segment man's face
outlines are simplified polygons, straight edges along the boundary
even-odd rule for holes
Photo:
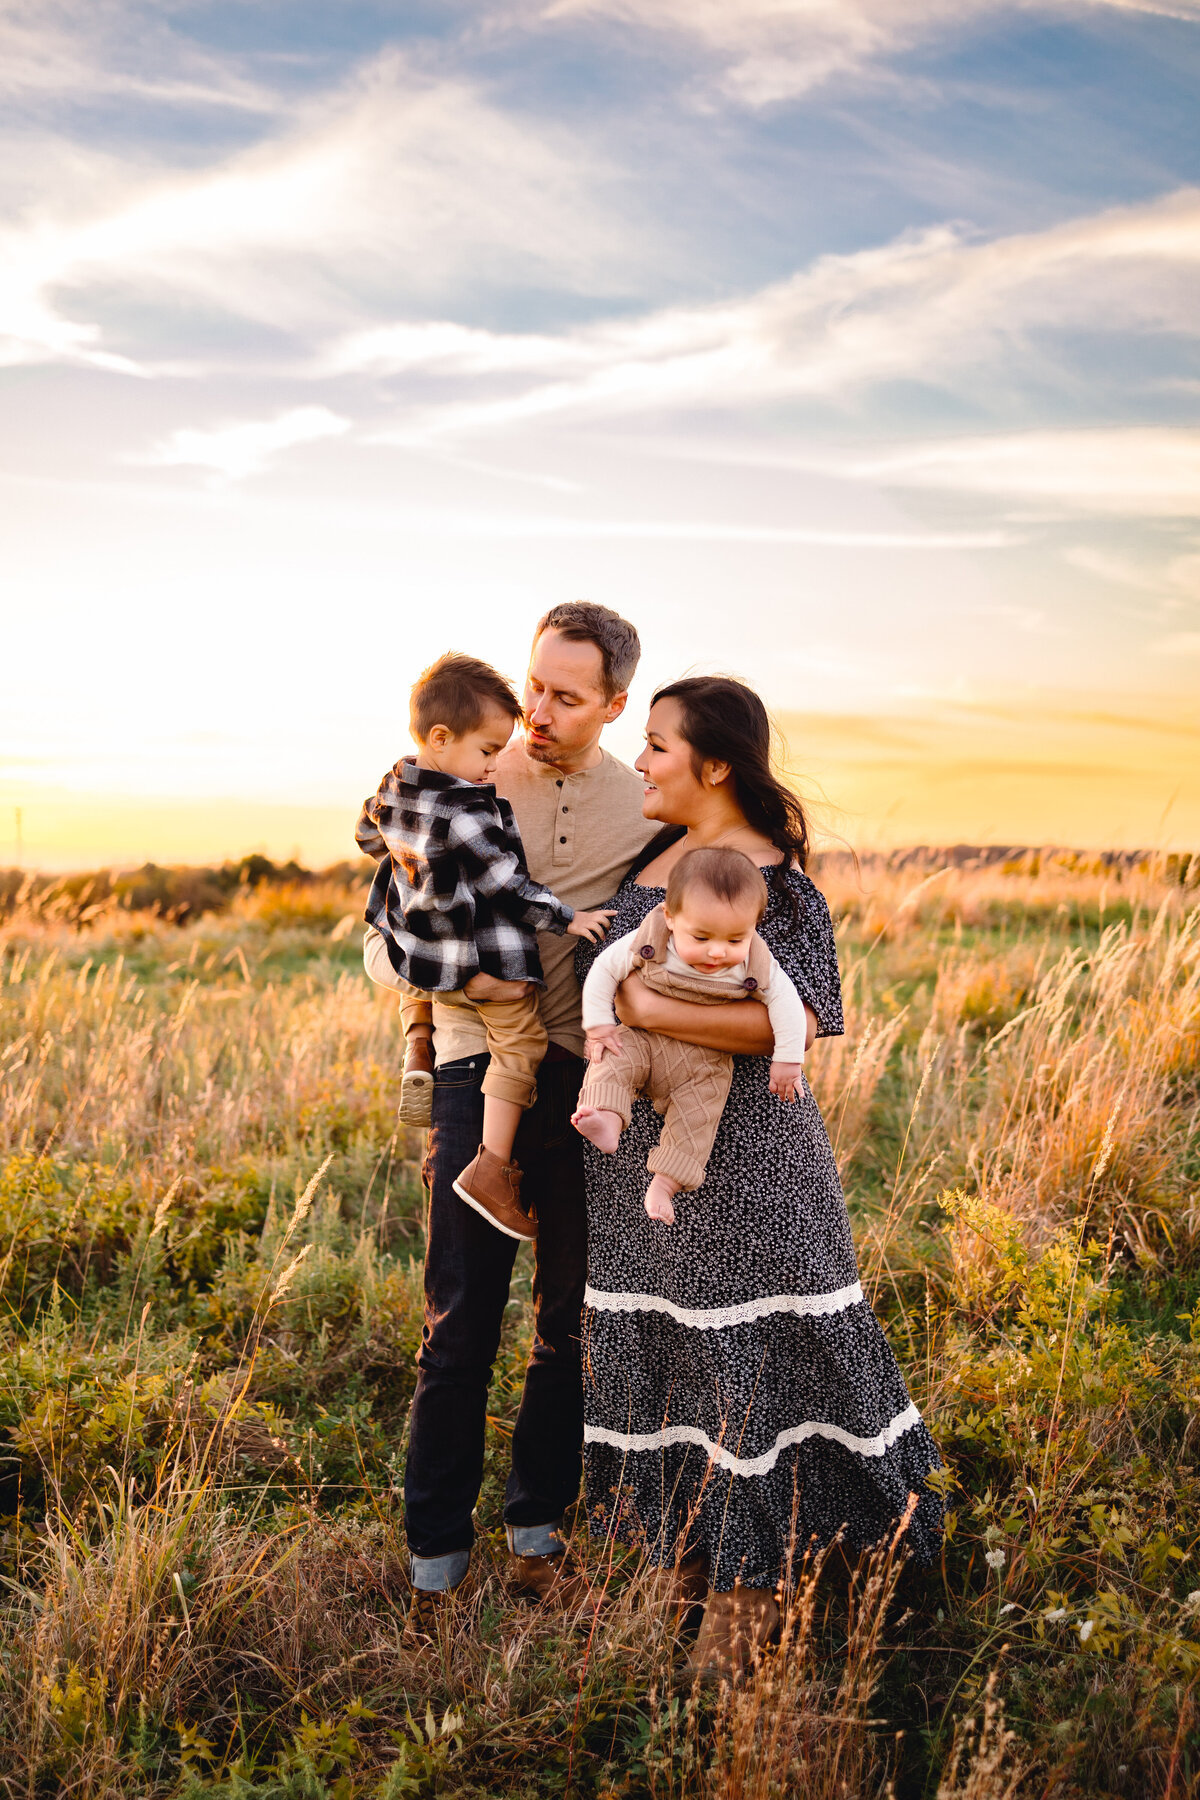
[[[596,644],[565,638],[559,631],[548,629],[541,634],[533,649],[523,696],[526,723],[525,740],[527,754],[534,760],[564,768],[586,764],[596,748],[602,728],[622,712],[627,696],[621,693],[609,701],[603,689],[603,658]]]

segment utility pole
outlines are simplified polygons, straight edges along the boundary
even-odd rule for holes
[[[18,806],[15,810],[16,861],[19,868],[23,862],[23,853],[22,808]]]

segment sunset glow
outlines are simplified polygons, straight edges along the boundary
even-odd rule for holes
[[[258,848],[320,864],[350,855],[357,804],[406,745],[407,686],[445,648],[469,649],[519,678],[534,620],[554,601],[587,596],[638,624],[646,656],[613,749],[632,758],[653,685],[691,669],[744,675],[773,707],[824,829],[864,846],[959,842],[1200,848],[1200,164],[1200,0],[713,0],[585,0],[415,9],[65,1],[3,11],[0,50],[7,91],[0,194],[0,487],[5,543],[0,671],[0,866],[216,860]]]

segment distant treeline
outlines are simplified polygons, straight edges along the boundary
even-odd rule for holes
[[[1200,853],[1168,853],[1137,850],[1084,851],[1054,846],[955,845],[949,846],[913,846],[885,852],[856,852],[833,849],[821,853],[815,860],[834,864],[855,859],[862,868],[881,867],[896,869],[908,867],[935,868],[949,865],[959,869],[998,868],[1001,872],[1035,877],[1045,871],[1098,875],[1112,873],[1118,880],[1124,873],[1152,873],[1169,882],[1185,886],[1200,886]]]
[[[341,862],[316,873],[291,860],[279,865],[263,855],[255,854],[215,867],[146,863],[134,870],[100,870],[59,876],[0,869],[0,918],[24,908],[79,924],[115,907],[152,914],[180,922],[201,914],[225,912],[239,895],[263,889],[311,888],[318,884],[356,890],[364,886],[372,866],[365,860]]]
[[[58,876],[0,869],[0,919],[22,908],[72,923],[82,923],[116,907],[182,922],[199,915],[225,912],[238,896],[264,889],[343,888],[349,904],[366,885],[372,866],[364,859],[340,862],[320,871],[309,870],[293,860],[278,864],[258,853],[215,867],[146,863],[134,870],[102,870]],[[1053,847],[958,845],[946,847],[917,846],[885,852],[860,852],[855,859],[861,869],[920,867],[993,868],[1005,873],[1035,877],[1044,872],[1110,874],[1119,882],[1126,873],[1152,873],[1185,887],[1200,887],[1200,853],[1159,853],[1144,851],[1085,852]],[[817,854],[811,866],[817,875],[822,862],[835,866],[852,858],[853,853],[834,849]]]

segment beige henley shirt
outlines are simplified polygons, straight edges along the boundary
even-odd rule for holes
[[[499,756],[494,781],[497,792],[513,806],[532,879],[545,885],[575,910],[592,910],[612,897],[632,861],[661,827],[642,816],[643,785],[641,776],[604,750],[597,765],[569,774],[530,759],[519,739]],[[574,971],[574,956],[579,940],[571,935],[537,934],[546,986],[541,995],[541,1013],[551,1042],[582,1057],[585,1042],[581,1019],[581,993]],[[440,1064],[486,1051],[486,1038],[481,1024],[466,1008],[445,1008],[434,1003],[435,1057]]]

